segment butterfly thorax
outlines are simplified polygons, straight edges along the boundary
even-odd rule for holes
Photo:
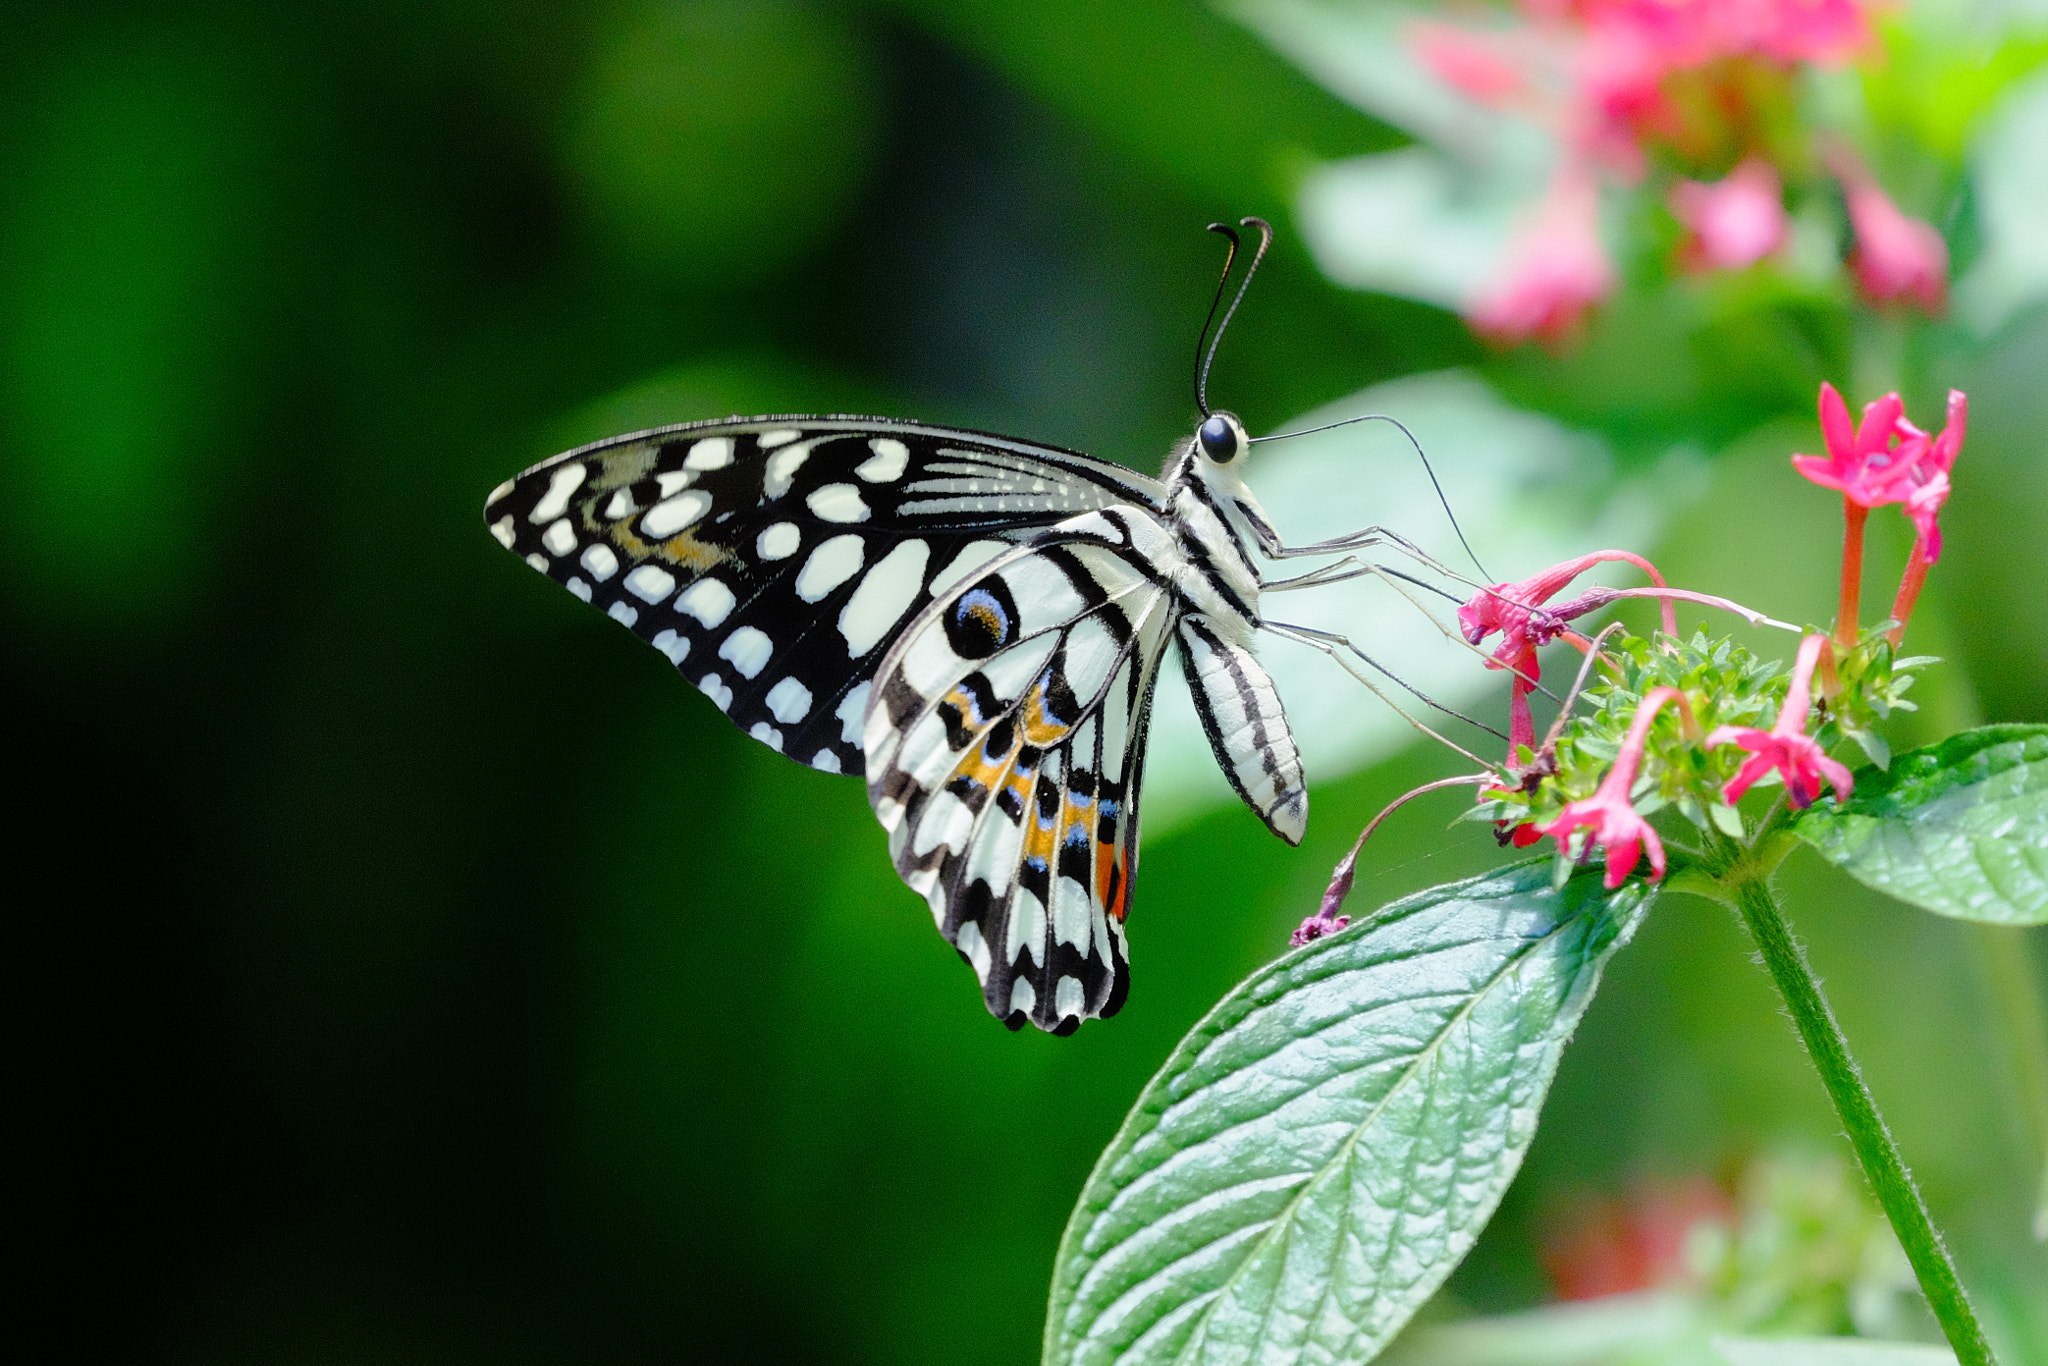
[[[1218,629],[1240,644],[1248,644],[1259,623],[1257,607],[1261,577],[1251,554],[1269,520],[1239,473],[1248,443],[1235,419],[1218,413],[1227,422],[1235,445],[1222,448],[1231,458],[1221,462],[1211,457],[1199,435],[1187,438],[1175,448],[1162,473],[1167,489],[1164,509],[1168,526],[1183,554],[1175,576],[1175,585],[1188,608],[1211,618]]]

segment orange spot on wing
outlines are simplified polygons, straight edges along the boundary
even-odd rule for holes
[[[1020,711],[1022,722],[1020,732],[1024,742],[1039,748],[1052,748],[1061,742],[1071,729],[1071,725],[1051,717],[1045,709],[1043,688],[1034,684],[1023,699]]]

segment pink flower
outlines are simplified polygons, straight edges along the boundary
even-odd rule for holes
[[[1715,184],[1679,179],[1670,193],[1671,212],[1692,232],[1685,255],[1707,268],[1742,270],[1776,251],[1785,239],[1788,221],[1781,199],[1781,186],[1776,170],[1755,156],[1745,159],[1726,177]]]
[[[1770,731],[1749,727],[1722,726],[1706,738],[1707,749],[1733,742],[1752,754],[1723,789],[1723,800],[1732,807],[1752,785],[1775,768],[1782,774],[1790,805],[1796,809],[1808,807],[1819,797],[1823,778],[1834,786],[1838,799],[1848,799],[1853,789],[1853,779],[1847,767],[1828,757],[1815,740],[1804,733],[1810,702],[1810,681],[1826,638],[1816,634],[1803,638],[1786,698]]]
[[[1906,513],[1915,526],[1918,539],[1918,553],[1930,565],[1938,561],[1941,551],[1941,535],[1936,518],[1950,491],[1949,473],[1960,451],[1967,425],[1967,397],[1961,390],[1951,390],[1948,399],[1947,422],[1942,431],[1926,445],[1924,454],[1913,463],[1905,478],[1910,488],[1904,500]]]
[[[1828,453],[1826,457],[1796,454],[1791,459],[1799,473],[1816,484],[1840,491],[1848,502],[1865,509],[1906,500],[1911,469],[1927,454],[1928,437],[1903,419],[1903,403],[1896,391],[1866,406],[1861,424],[1852,426],[1846,403],[1831,383],[1822,382],[1818,411]]]
[[[1554,565],[1518,583],[1498,583],[1480,591],[1460,607],[1457,614],[1464,638],[1475,647],[1496,630],[1502,634],[1502,643],[1486,663],[1489,669],[1515,671],[1510,698],[1510,758],[1517,746],[1535,746],[1534,725],[1527,698],[1541,676],[1537,648],[1565,633],[1570,619],[1592,608],[1583,606],[1576,612],[1547,612],[1539,610],[1546,601],[1598,562],[1625,561],[1642,568],[1656,586],[1664,587],[1665,581],[1653,565],[1641,556],[1618,550],[1602,550]],[[1675,617],[1668,601],[1663,606],[1666,633],[1676,635]]]
[[[1839,152],[1831,159],[1843,184],[1855,240],[1849,263],[1863,296],[1874,305],[1910,300],[1930,314],[1939,314],[1945,306],[1949,258],[1945,241],[1929,223],[1903,214],[1863,166],[1846,152]]]
[[[1586,312],[1613,290],[1616,273],[1598,233],[1598,187],[1590,173],[1567,167],[1553,180],[1537,219],[1513,251],[1505,275],[1468,305],[1466,316],[1475,332],[1501,345],[1513,345],[1535,338],[1550,342],[1561,341],[1576,329]]]
[[[1341,914],[1332,915],[1320,912],[1304,919],[1290,935],[1290,946],[1299,948],[1319,938],[1333,934],[1350,924],[1350,917]]]
[[[1512,98],[1530,93],[1530,81],[1526,61],[1518,60],[1521,34],[1493,35],[1448,24],[1422,21],[1410,25],[1407,39],[1417,55],[1440,79],[1482,104],[1495,107],[1507,104]]]
[[[1614,763],[1592,796],[1568,804],[1550,823],[1537,827],[1538,834],[1555,837],[1561,850],[1568,851],[1571,834],[1582,827],[1590,830],[1589,842],[1606,848],[1606,888],[1617,889],[1635,868],[1643,848],[1648,846],[1652,881],[1663,877],[1667,861],[1656,831],[1635,811],[1628,796],[1637,774],[1649,726],[1665,702],[1683,696],[1676,688],[1653,688],[1640,704]]]

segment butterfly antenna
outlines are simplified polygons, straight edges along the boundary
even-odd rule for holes
[[[1492,582],[1492,576],[1486,571],[1469,544],[1422,446],[1411,430],[1396,418],[1381,414],[1366,414],[1303,430],[1249,438],[1254,443],[1284,439],[1319,433],[1363,422],[1375,421],[1390,423],[1407,438],[1421,461],[1457,538],[1483,581]]]
[[[1208,367],[1206,360],[1209,331],[1221,303],[1241,240],[1236,230],[1223,222],[1213,222],[1207,225],[1207,230],[1224,236],[1230,241],[1225,262],[1213,299],[1198,340],[1195,355],[1194,380],[1198,408],[1205,419],[1211,414],[1206,399],[1206,378]]]
[[[1272,229],[1266,221],[1252,215],[1240,220],[1239,227],[1256,227],[1261,235],[1261,241],[1233,300],[1216,329],[1213,339],[1209,337],[1209,326],[1221,301],[1241,240],[1236,230],[1223,223],[1208,224],[1208,230],[1225,235],[1232,245],[1197,348],[1196,392],[1198,407],[1205,419],[1211,412],[1206,399],[1206,382],[1215,352],[1227,327],[1241,303],[1252,279],[1272,241]]]

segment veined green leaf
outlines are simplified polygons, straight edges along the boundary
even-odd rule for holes
[[[1089,1179],[1060,1246],[1047,1327],[1048,1364],[1364,1361],[1376,1354],[1464,1256],[1522,1161],[1562,1047],[1585,1009],[1606,959],[1635,931],[1649,899],[1635,883],[1610,896],[1594,872],[1553,891],[1547,860],[1421,893],[1276,961],[1238,986],[1182,1041],[1141,1097]]]
[[[1810,807],[1790,827],[1796,834],[1866,885],[1924,909],[1956,918],[2011,925],[2048,923],[2048,725],[1999,725],[1964,732],[1938,744],[1894,757],[1888,772],[1867,768],[1855,773],[1855,792],[1847,804]]]

